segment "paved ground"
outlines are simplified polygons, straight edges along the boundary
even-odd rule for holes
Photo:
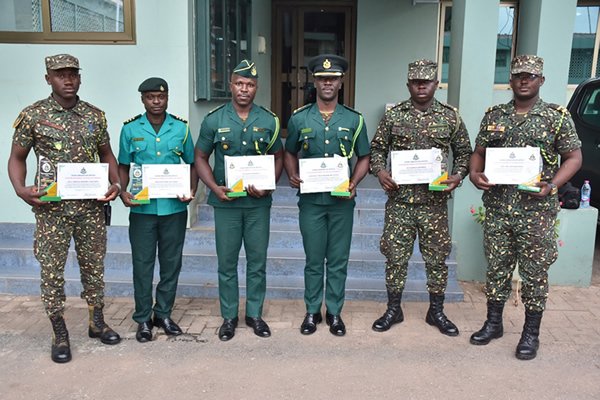
[[[68,298],[66,316],[72,342],[73,362],[61,365],[53,363],[49,356],[51,330],[38,298],[0,295],[0,399],[7,399],[201,399],[397,399],[600,399],[600,251],[597,246],[593,285],[589,288],[553,287],[542,324],[541,347],[537,358],[532,361],[516,361],[514,353],[523,322],[523,306],[511,304],[505,308],[505,336],[486,346],[470,346],[468,339],[472,332],[479,329],[485,317],[485,300],[479,284],[463,283],[465,302],[446,305],[446,312],[461,330],[460,336],[453,338],[443,336],[423,321],[427,307],[426,303],[404,303],[405,322],[384,333],[373,332],[369,327],[385,308],[383,304],[372,302],[348,302],[343,313],[349,332],[344,338],[333,337],[322,324],[316,334],[305,338],[297,331],[305,310],[301,301],[268,300],[264,315],[274,334],[268,340],[254,336],[249,328],[239,327],[235,339],[225,343],[219,341],[215,333],[220,323],[218,304],[214,299],[178,299],[173,317],[187,333],[171,340],[159,332],[152,343],[140,344],[135,341],[135,325],[131,322],[132,299],[110,298],[106,308],[107,321],[125,338],[118,346],[107,346],[86,337],[86,305],[79,298]]]

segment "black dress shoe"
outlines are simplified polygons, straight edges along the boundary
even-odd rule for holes
[[[168,335],[175,336],[179,335],[183,333],[180,327],[171,319],[169,317],[165,318],[159,318],[155,316],[153,322],[154,326],[158,327],[163,328],[165,333]]]
[[[152,340],[153,335],[152,334],[152,327],[153,329],[152,321],[147,321],[139,324],[138,327],[136,334],[136,340],[141,343],[147,342]]]
[[[224,319],[223,323],[219,329],[218,336],[221,341],[227,341],[233,338],[235,334],[235,329],[238,323],[238,318],[236,317],[233,319]]]
[[[270,337],[271,335],[270,329],[266,322],[259,317],[258,318],[250,317],[246,316],[245,319],[246,325],[253,328],[254,334],[260,337]]]
[[[302,323],[300,328],[300,332],[305,335],[309,335],[314,333],[317,329],[316,325],[322,322],[322,317],[321,313],[311,314],[313,313],[307,313]]]
[[[327,313],[326,316],[326,322],[330,327],[330,331],[333,335],[340,336],[344,336],[346,332],[345,325],[340,315],[334,315]]]

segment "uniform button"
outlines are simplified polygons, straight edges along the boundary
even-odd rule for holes
[[[308,138],[308,136],[304,136],[304,139],[307,140]]]
[[[326,139],[325,142],[325,144],[329,144],[330,143],[328,139]]]
[[[221,140],[224,141],[225,141],[225,137],[222,137]]]
[[[262,142],[263,140],[263,138],[261,138],[258,140]]]
[[[345,138],[343,139],[348,140],[348,137],[346,136],[343,137]]]
[[[329,156],[328,153],[325,153],[324,156],[327,157]]]
[[[160,138],[156,138],[156,142],[160,142]]]
[[[244,145],[247,145],[247,142],[246,141],[242,141],[243,146]]]
[[[246,132],[247,130],[247,128],[243,128],[243,132]]]
[[[160,156],[161,154],[161,152],[157,152],[157,156]]]
[[[329,131],[329,127],[327,125],[325,128],[325,131]]]

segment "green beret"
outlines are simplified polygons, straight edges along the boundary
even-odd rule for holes
[[[168,84],[164,79],[156,77],[151,77],[142,82],[139,86],[138,91],[142,93],[147,92],[153,91],[160,92],[168,92]]]
[[[532,74],[541,75],[543,74],[543,58],[533,55],[518,55],[512,60],[511,65],[511,74],[518,74],[524,72]]]
[[[421,59],[422,60],[417,60],[409,64],[408,69],[408,80],[430,80],[432,81],[437,79],[437,63],[431,60]]]
[[[331,54],[323,54],[312,58],[308,62],[308,70],[315,76],[343,76],[348,67],[348,61],[343,57]]]
[[[52,56],[46,56],[45,61],[46,69],[51,70],[56,70],[65,68],[69,68],[80,69],[79,64],[79,60],[75,57],[71,55],[67,54],[60,54]]]
[[[258,74],[255,65],[255,63],[249,60],[244,59],[234,68],[233,73],[246,78],[258,78]]]

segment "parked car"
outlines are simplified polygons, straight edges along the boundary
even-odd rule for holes
[[[571,180],[573,185],[580,188],[583,184],[584,180],[589,180],[592,188],[591,203],[595,208],[600,208],[600,77],[587,79],[577,87],[570,100],[567,106],[572,115],[576,128],[577,132],[582,143],[583,163],[581,169]]]

